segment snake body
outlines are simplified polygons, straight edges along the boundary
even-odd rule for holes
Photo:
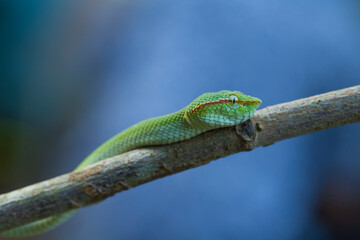
[[[237,91],[232,91],[224,90],[213,93],[207,93],[203,94],[197,98],[186,107],[174,113],[149,119],[136,124],[123,131],[107,141],[98,148],[92,153],[82,162],[78,166],[75,170],[81,169],[92,164],[107,158],[135,149],[146,146],[155,145],[161,145],[173,143],[186,140],[207,131],[218,128],[233,126],[250,119],[261,103],[260,99],[246,95]],[[15,237],[22,237],[40,234],[49,230],[59,225],[73,215],[78,210],[72,210],[65,213],[53,216],[1,232],[0,236]]]

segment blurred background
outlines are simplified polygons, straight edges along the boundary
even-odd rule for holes
[[[148,118],[174,112],[185,106],[202,93],[224,89],[237,90],[261,98],[263,107],[360,84],[360,5],[359,1],[319,0],[287,1],[283,0],[171,1],[164,0],[102,1],[87,0],[79,1],[4,1],[0,3],[0,193],[2,193],[69,172],[101,143],[132,124]],[[204,166],[151,182],[114,196],[99,204],[82,209],[77,215],[56,230],[32,239],[303,239],[360,239],[360,124],[356,123],[287,140],[265,147],[223,158]]]

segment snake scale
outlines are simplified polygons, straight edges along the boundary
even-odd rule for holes
[[[78,165],[77,170],[107,158],[135,149],[146,146],[155,145],[161,145],[173,143],[186,140],[207,131],[218,128],[232,126],[244,122],[253,116],[254,113],[261,103],[260,99],[246,95],[237,91],[232,91],[224,90],[217,92],[203,94],[190,103],[188,106],[174,113],[149,119],[136,124],[123,131],[107,141],[99,147],[82,162]],[[0,236],[15,237],[23,237],[40,234],[50,230],[54,228],[72,216],[78,210],[72,210],[65,213],[53,216],[1,232]]]

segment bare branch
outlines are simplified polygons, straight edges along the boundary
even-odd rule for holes
[[[36,220],[99,202],[114,194],[153,180],[198,166],[206,164],[212,160],[243,151],[247,151],[260,146],[266,146],[285,139],[329,128],[360,121],[360,85],[357,86],[269,107],[258,111],[253,120],[258,131],[258,137],[253,141],[247,142],[237,134],[234,127],[219,129],[202,134],[190,140],[170,145],[135,150],[105,160],[81,170],[73,172],[8,193],[0,195],[0,231],[6,230]]]

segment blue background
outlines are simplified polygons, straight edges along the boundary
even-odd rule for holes
[[[202,93],[226,89],[237,90],[262,99],[264,107],[359,84],[360,80],[360,5],[357,1],[323,0],[283,1],[279,0],[177,1],[156,0],[148,1],[1,1],[0,6],[0,62],[0,192],[5,192],[68,172],[105,140],[131,125],[142,120],[176,111],[185,106]],[[114,196],[99,204],[85,208],[65,224],[53,231],[33,239],[307,239],[348,239],[360,237],[360,124],[356,123],[283,141],[267,147],[226,157],[204,166],[151,182]]]

